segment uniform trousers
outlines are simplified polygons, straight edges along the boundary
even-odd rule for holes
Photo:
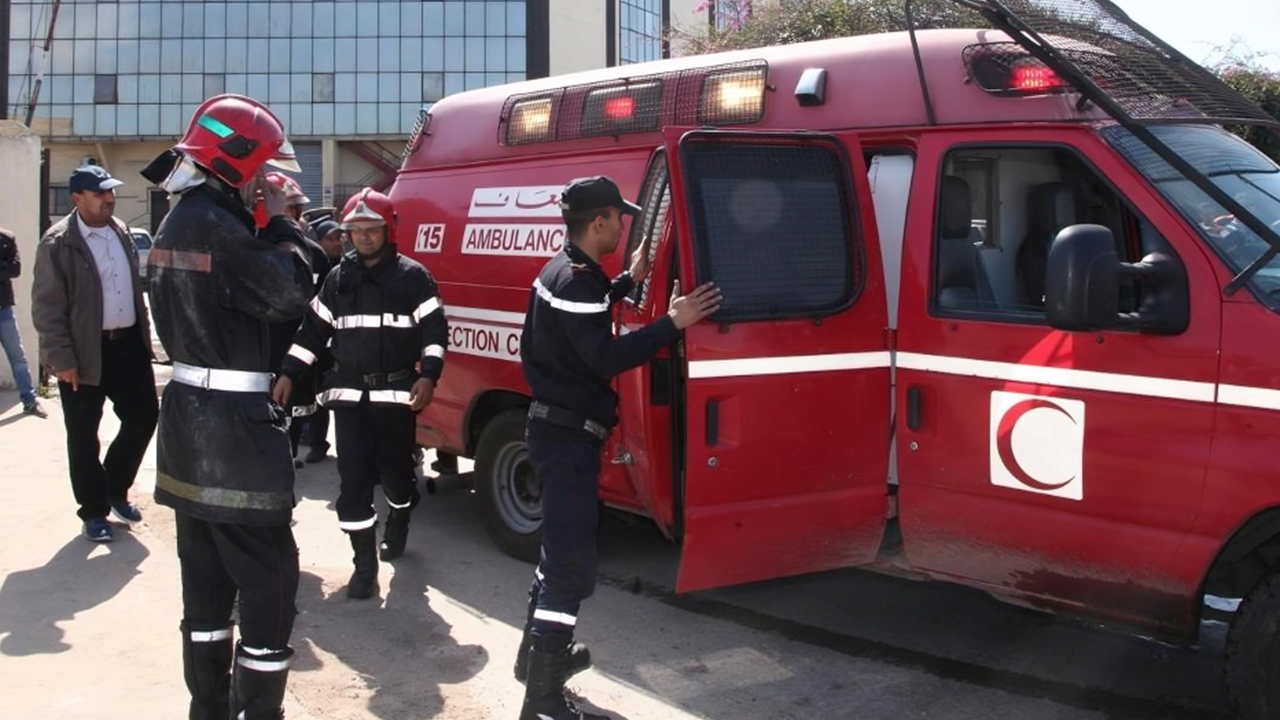
[[[340,529],[353,532],[375,527],[377,516],[374,504],[374,487],[381,482],[388,504],[393,508],[405,509],[411,506],[416,492],[413,453],[416,440],[415,414],[406,404],[371,402],[365,398],[356,406],[341,406],[332,408],[336,434],[338,471],[340,476],[340,494],[336,504]]]
[[[597,575],[597,533],[599,521],[598,491],[600,467],[600,443],[594,440],[549,439],[541,437],[531,422],[527,437],[529,455],[535,472],[542,485],[543,520],[541,554],[531,593],[536,599],[531,633],[535,638],[550,635],[571,635],[576,625],[581,602],[593,594]]]
[[[240,640],[244,646],[261,650],[280,651],[287,649],[297,611],[295,603],[299,580],[298,551],[290,526],[261,527],[207,522],[177,511],[177,547],[180,560],[185,624],[193,632],[216,632],[229,628],[233,609],[239,596]]]

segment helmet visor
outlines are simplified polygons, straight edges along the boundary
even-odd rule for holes
[[[296,153],[290,141],[286,137],[278,150],[276,156],[266,162],[270,165],[291,172],[301,172],[301,168],[296,159]]]

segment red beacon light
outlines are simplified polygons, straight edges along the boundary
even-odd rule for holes
[[[635,97],[628,95],[624,95],[610,98],[605,102],[604,113],[606,117],[612,120],[623,120],[633,118],[636,105]]]
[[[1009,84],[1011,90],[1024,93],[1030,93],[1056,91],[1068,88],[1068,84],[1055,72],[1038,60],[1024,60],[1014,65],[1010,73]]]

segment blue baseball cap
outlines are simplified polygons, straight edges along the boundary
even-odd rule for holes
[[[102,192],[113,189],[124,184],[121,180],[112,178],[106,170],[100,166],[84,166],[76,169],[71,173],[69,181],[69,189],[72,194],[85,191]]]

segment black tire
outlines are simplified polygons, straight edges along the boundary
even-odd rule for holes
[[[1239,720],[1273,720],[1280,717],[1280,573],[1274,573],[1255,586],[1244,599],[1230,628],[1226,653],[1226,683],[1232,706]]]
[[[541,507],[541,485],[535,477],[529,460],[525,438],[526,410],[512,410],[503,413],[491,421],[483,430],[476,454],[474,484],[489,536],[506,554],[521,560],[537,563],[540,553],[542,516]]]

